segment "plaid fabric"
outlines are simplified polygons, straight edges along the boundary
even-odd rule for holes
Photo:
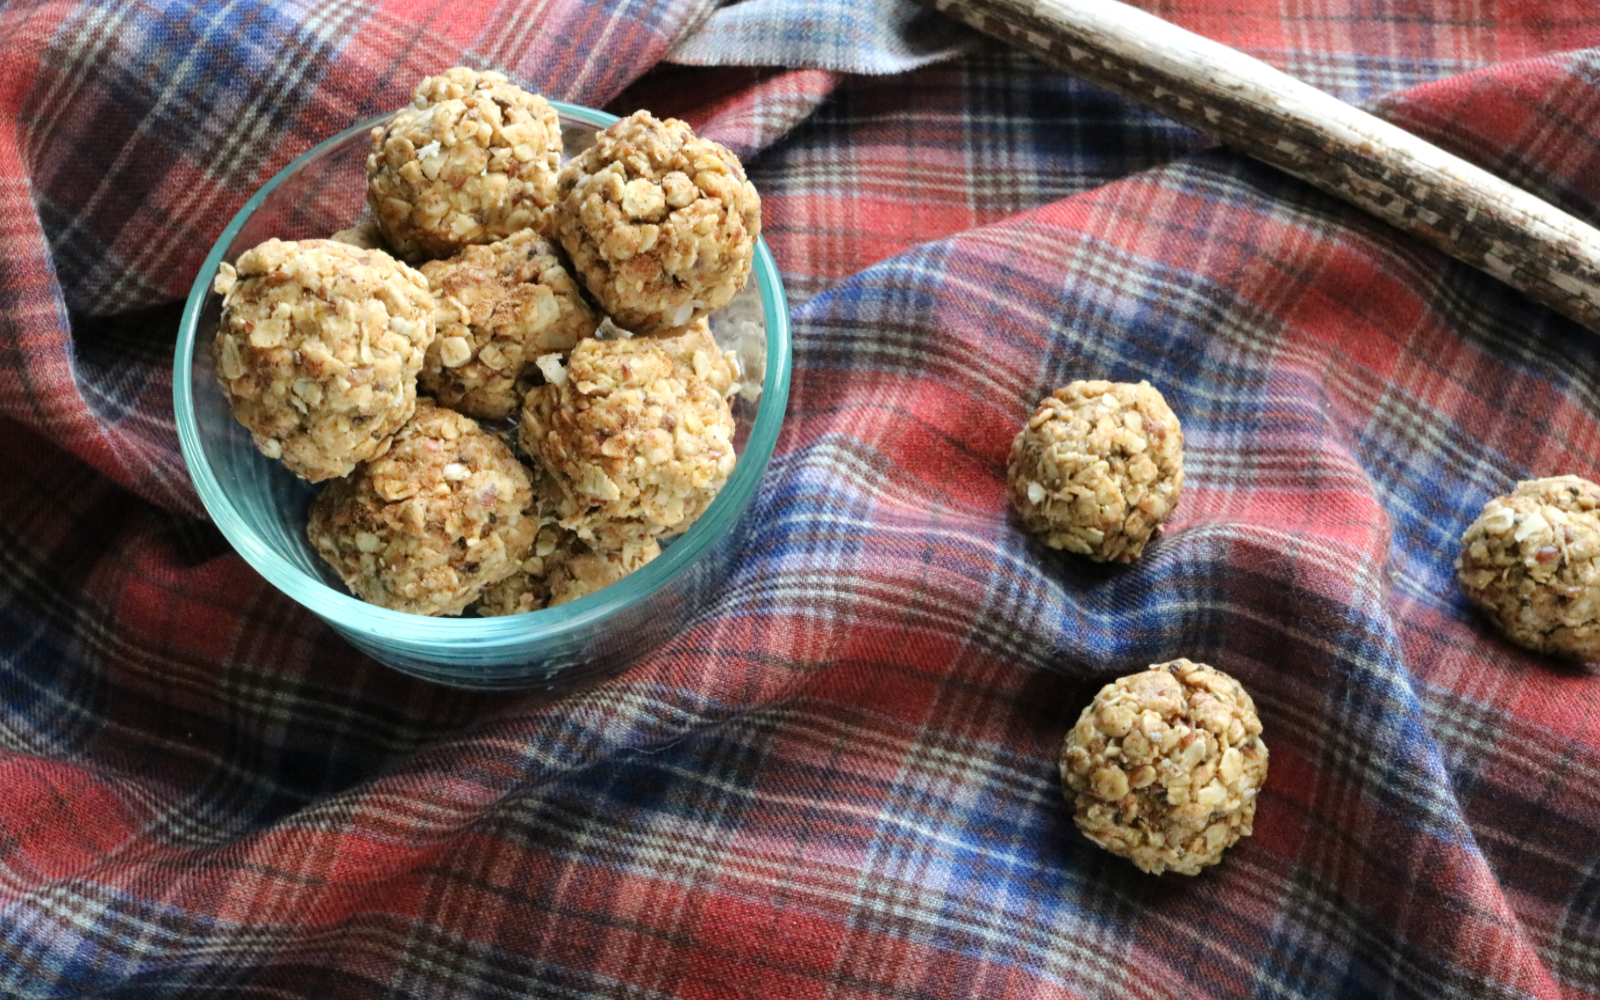
[[[1483,501],[1525,476],[1600,475],[1600,339],[1333,200],[993,44],[901,74],[858,76],[822,65],[652,68],[722,16],[704,2],[60,3],[0,5],[0,413],[0,995],[20,997],[1523,997],[1600,998],[1600,676],[1515,650],[1470,613],[1452,583],[1454,544]],[[367,661],[255,576],[197,512],[173,439],[168,372],[177,306],[209,242],[257,184],[323,135],[401,100],[414,77],[457,61],[498,66],[563,99],[680,113],[740,148],[764,197],[766,231],[795,300],[795,375],[788,419],[738,571],[692,628],[621,676],[554,700],[438,689]],[[1600,15],[1587,1],[1369,5],[1161,0],[1150,8],[1305,75],[1600,223]],[[1145,876],[1077,835],[1054,772],[1061,737],[1100,683],[1179,654],[1230,670],[1256,695],[1273,761],[1253,836],[1199,878]],[[1184,420],[1190,476],[1174,522],[1136,566],[1104,571],[1040,548],[1008,516],[1002,477],[1011,434],[1044,392],[1080,376],[1151,380]],[[871,12],[841,0],[820,24]]]
[[[723,6],[677,44],[667,57],[675,62],[701,66],[774,66],[873,74],[898,73],[949,57],[971,46],[976,39],[963,26],[912,0],[880,0],[876,3],[835,0],[799,4],[782,0],[736,0]]]

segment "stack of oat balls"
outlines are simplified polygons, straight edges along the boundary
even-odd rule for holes
[[[659,539],[685,531],[708,507],[735,466],[733,397],[742,377],[736,356],[718,350],[706,316],[729,303],[749,278],[760,227],[760,200],[735,155],[679,122],[640,111],[597,134],[595,144],[563,165],[560,120],[550,104],[494,73],[455,68],[420,82],[409,105],[373,134],[366,175],[370,217],[328,239],[269,240],[221,267],[213,288],[225,298],[212,355],[225,396],[261,451],[307,481],[327,483],[310,506],[310,543],[357,597],[379,606],[424,615],[512,615],[570,601],[614,582],[659,555]]]

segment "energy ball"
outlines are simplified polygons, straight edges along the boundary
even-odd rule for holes
[[[364,217],[349,227],[334,233],[329,239],[362,249],[377,249],[387,251],[382,235],[374,218]]]
[[[660,120],[642,110],[598,133],[596,144],[569,161],[558,176],[554,228],[578,275],[603,308],[620,326],[644,335],[686,325],[731,301],[749,277],[760,226],[760,199],[737,158],[720,144],[697,137],[686,124],[675,119]]]
[[[529,230],[493,244],[470,246],[451,259],[421,265],[437,301],[435,339],[428,349],[418,384],[442,405],[477,418],[501,420],[520,411],[523,390],[519,382],[540,354],[569,351],[580,339],[593,333],[599,321],[555,253],[555,248]]]
[[[734,352],[722,352],[712,335],[708,320],[701,318],[685,328],[677,328],[649,338],[664,350],[672,360],[676,373],[681,377],[694,376],[704,381],[722,396],[729,397],[741,388]]]
[[[573,350],[567,367],[544,366],[550,382],[527,393],[519,432],[522,449],[541,460],[556,477],[563,492],[560,523],[590,545],[614,549],[687,529],[713,500],[736,464],[732,440],[734,421],[727,401],[699,377],[678,375],[670,356],[649,339],[583,340]]]
[[[1074,804],[1076,825],[1089,839],[1154,875],[1169,869],[1190,876],[1219,861],[1224,850],[1251,832],[1257,794],[1267,776],[1268,750],[1260,738],[1262,726],[1251,698],[1232,677],[1207,665],[1180,658],[1122,678],[1102,688],[1065,739],[1060,765],[1065,795]]]
[[[503,74],[455,68],[423,80],[415,89],[411,105],[397,112],[387,125],[373,129],[371,151],[367,160],[367,199],[377,223],[392,250],[408,260],[449,257],[468,245],[494,242],[525,229],[546,230],[563,146],[558,115],[545,99],[512,85]]]
[[[358,598],[381,607],[423,615],[458,615],[489,586],[514,573],[531,551],[540,523],[528,512],[534,501],[529,474],[507,446],[467,417],[420,399],[415,417],[399,432],[387,454],[360,467],[354,475],[327,485],[312,503],[307,534],[313,546]]]
[[[1178,502],[1183,479],[1181,425],[1159,392],[1144,381],[1134,384],[1098,381],[1074,381],[1045,399],[1013,441],[1007,473],[1010,497],[1026,528],[1051,547],[1085,555],[1096,562],[1128,562],[1136,558]]]
[[[1530,650],[1585,661],[1600,660],[1600,485],[1570,475],[1520,482],[1510,495],[1491,499],[1463,535],[1460,554],[1455,564],[1459,584],[1468,598],[1514,643]]]
[[[653,538],[642,545],[631,545],[614,552],[594,551],[577,539],[576,534],[556,526],[547,526],[541,529],[532,553],[515,573],[487,589],[475,608],[480,616],[491,617],[530,612],[567,603],[611,585],[651,561],[661,553],[658,544]]]
[[[234,266],[222,265],[212,287],[223,296],[222,318],[211,348],[216,373],[237,420],[250,431],[257,449],[313,483],[346,475],[360,462],[382,454],[390,438],[414,412],[417,375],[434,334],[434,305],[424,276],[380,250],[362,249],[330,240],[283,241],[273,238],[242,254]]]

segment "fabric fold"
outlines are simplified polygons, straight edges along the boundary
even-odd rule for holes
[[[79,5],[64,1],[0,9],[15,46],[0,54],[0,410],[0,993],[8,996],[933,997],[1600,997],[1600,689],[1593,666],[1562,665],[1513,648],[1472,611],[1454,586],[1453,548],[1486,499],[1533,475],[1600,475],[1600,339],[1341,202],[990,43],[907,68],[933,48],[829,26],[771,66],[657,64],[702,45],[736,54],[785,41],[807,17],[902,17],[913,8],[556,2],[528,4]],[[210,241],[263,178],[321,137],[402,100],[414,76],[458,60],[499,66],[565,100],[678,114],[746,155],[793,307],[794,375],[787,420],[731,577],[681,633],[620,676],[553,696],[449,690],[382,668],[250,571],[181,490],[169,404],[172,315]],[[1251,1],[1235,12],[1177,0],[1149,6],[1230,43],[1315,65],[1392,119],[1590,219],[1597,213],[1595,50],[1564,51],[1600,18],[1579,1],[1507,10],[1495,29],[1429,12],[1365,19]],[[1062,736],[1102,683],[1175,655],[1206,661],[1238,677],[1259,705],[1272,762],[1252,834],[1198,878],[1146,876],[1079,835],[1056,772]],[[1150,380],[1183,420],[1188,474],[1176,515],[1137,563],[1108,569],[1042,547],[1009,513],[1003,478],[1012,436],[1041,397],[1070,379]]]

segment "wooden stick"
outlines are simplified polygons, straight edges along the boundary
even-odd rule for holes
[[[1234,49],[1204,38],[1115,0],[929,0],[940,10],[1049,62],[1183,123],[1214,134],[1244,152],[1343,199],[1485,271],[1594,332],[1600,332],[1600,231],[1469,163]]]

